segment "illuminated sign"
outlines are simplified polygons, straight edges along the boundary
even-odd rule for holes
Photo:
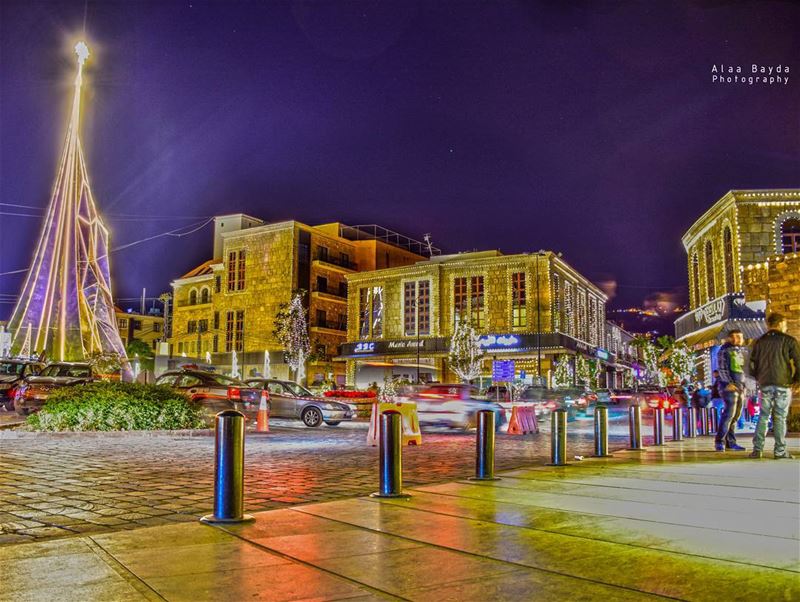
[[[495,382],[506,382],[513,381],[515,370],[515,362],[512,360],[496,360],[492,362],[492,380]]]
[[[603,349],[599,348],[596,351],[596,357],[605,361],[608,361],[610,356],[609,352]]]
[[[520,343],[520,339],[514,335],[484,335],[478,338],[478,346],[485,348],[494,348],[498,347],[503,348],[510,348],[517,347]]]
[[[354,349],[354,353],[372,353],[375,349],[375,342],[363,342],[357,344]]]

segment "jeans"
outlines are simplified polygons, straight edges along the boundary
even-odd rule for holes
[[[715,440],[716,444],[725,444],[727,448],[737,444],[735,434],[735,428],[743,407],[743,395],[741,391],[729,391],[725,390],[723,394],[724,405]]]
[[[773,423],[774,447],[774,455],[780,456],[786,453],[786,444],[785,440],[786,430],[786,422],[791,400],[791,389],[787,387],[771,386],[765,386],[761,388],[763,394],[758,422],[753,440],[754,451],[763,451],[764,443],[770,417],[772,417]]]

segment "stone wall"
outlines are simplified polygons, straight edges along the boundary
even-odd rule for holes
[[[769,264],[769,277],[768,281],[769,295],[768,312],[778,312],[787,316],[789,324],[789,333],[800,340],[800,255],[794,254],[792,255],[774,257]]]

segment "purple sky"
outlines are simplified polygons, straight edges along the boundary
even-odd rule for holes
[[[241,211],[272,221],[293,218],[312,224],[335,220],[356,224],[378,223],[418,238],[427,231],[444,251],[496,248],[509,252],[555,249],[589,278],[618,282],[616,305],[639,303],[651,292],[685,286],[686,270],[680,235],[712,203],[731,188],[798,187],[800,176],[800,5],[787,2],[622,3],[424,2],[184,2],[89,2],[85,21],[92,55],[87,66],[83,135],[95,196],[112,229],[114,247],[196,221],[203,216]],[[42,207],[47,203],[66,121],[74,62],[69,46],[83,30],[84,2],[4,1],[0,3],[0,203]],[[112,266],[117,294],[124,298],[167,291],[168,282],[211,255],[210,227],[182,240],[163,238],[114,254]],[[40,223],[37,217],[0,215],[0,273],[27,267]],[[789,85],[749,86],[711,83],[712,64],[739,65],[748,72],[752,63],[790,66]],[[23,277],[0,275],[0,319],[8,317]],[[35,210],[0,205],[0,212],[39,213]]]

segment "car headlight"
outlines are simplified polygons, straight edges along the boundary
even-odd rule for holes
[[[12,388],[12,385],[8,383],[0,383],[0,391],[4,391],[9,389]]]

